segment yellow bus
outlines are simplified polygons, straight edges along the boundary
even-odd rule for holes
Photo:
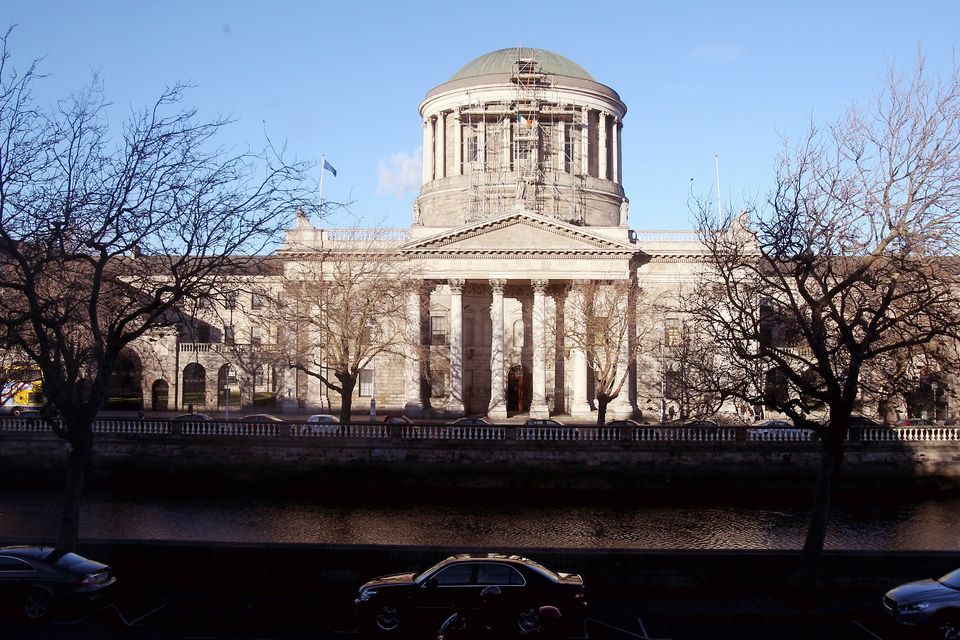
[[[0,385],[0,414],[19,416],[25,411],[32,410],[39,410],[47,403],[43,393],[42,379],[39,371],[32,368],[15,366],[7,370],[3,376],[3,381]]]

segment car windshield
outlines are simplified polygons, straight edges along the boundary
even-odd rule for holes
[[[69,568],[75,565],[87,562],[84,558],[73,553],[66,553],[56,559],[55,564],[60,567],[65,568]]]
[[[950,588],[960,590],[960,568],[945,575],[937,581]]]
[[[415,582],[419,583],[425,579],[429,575],[439,568],[447,563],[449,559],[444,559],[414,577]]]

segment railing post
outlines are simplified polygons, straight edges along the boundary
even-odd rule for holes
[[[278,425],[278,437],[287,437],[291,436],[291,423],[283,423]]]
[[[389,427],[390,439],[402,439],[402,424],[390,424]]]
[[[735,441],[740,442],[745,442],[747,439],[747,435],[748,427],[735,427]]]
[[[505,440],[512,441],[518,441],[518,429],[517,425],[504,425],[505,433]]]
[[[630,441],[632,438],[632,434],[635,427],[631,426],[626,427],[616,427],[618,434],[617,440],[622,441]]]
[[[182,427],[183,423],[180,421],[170,421],[170,431],[171,435],[180,436],[182,435]]]

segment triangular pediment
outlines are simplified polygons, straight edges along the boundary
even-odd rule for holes
[[[639,251],[633,244],[616,240],[591,231],[556,219],[525,211],[517,211],[465,225],[405,244],[399,251],[409,254],[502,254],[533,253],[542,254],[575,253],[631,255]]]

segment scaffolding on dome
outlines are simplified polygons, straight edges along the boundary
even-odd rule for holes
[[[531,55],[518,48],[511,80],[515,88],[513,99],[494,102],[475,102],[462,107],[459,124],[463,127],[462,170],[470,179],[464,202],[466,223],[498,215],[520,207],[576,224],[583,224],[585,216],[585,184],[589,165],[583,153],[589,123],[582,120],[583,106],[563,100],[549,75],[543,71],[534,50]]]

